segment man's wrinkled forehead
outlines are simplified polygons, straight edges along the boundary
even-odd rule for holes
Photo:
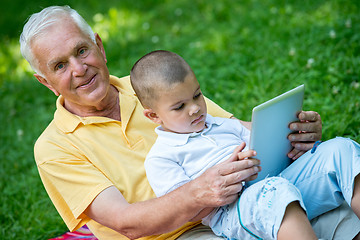
[[[90,37],[83,33],[73,21],[66,21],[59,24],[55,24],[49,25],[47,29],[41,33],[38,34],[33,40],[31,45],[33,50],[33,52],[37,59],[42,58],[48,59],[44,62],[41,63],[49,66],[57,62],[63,60],[67,56],[77,51],[80,47],[85,45],[89,45],[91,41]]]

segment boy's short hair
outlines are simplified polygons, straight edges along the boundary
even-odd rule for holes
[[[130,78],[132,86],[136,94],[144,108],[148,108],[157,100],[160,95],[158,91],[164,88],[169,89],[175,84],[184,82],[185,78],[189,73],[193,73],[193,71],[183,58],[176,54],[175,53],[163,50],[156,50],[145,55],[136,62],[132,68],[130,74]]]

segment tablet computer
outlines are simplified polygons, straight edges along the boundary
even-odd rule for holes
[[[254,157],[261,161],[260,166],[262,167],[262,171],[258,173],[257,179],[247,182],[248,186],[267,177],[276,176],[291,163],[291,159],[286,156],[292,148],[291,144],[287,137],[292,132],[288,127],[290,123],[298,120],[297,115],[302,109],[305,85],[301,85],[270,100],[253,108],[252,115],[252,125],[250,137],[250,144],[249,148],[255,150],[258,154]]]

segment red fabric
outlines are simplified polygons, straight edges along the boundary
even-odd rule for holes
[[[89,240],[97,240],[97,239],[91,232],[85,224],[84,226],[77,230],[78,231],[71,232],[67,232],[60,236],[53,238],[47,240],[82,240],[80,239]]]

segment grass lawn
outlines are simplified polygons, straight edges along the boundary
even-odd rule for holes
[[[26,18],[32,13],[52,4],[69,5],[79,11],[102,38],[106,49],[110,73],[119,76],[128,75],[132,64],[140,57],[151,50],[164,49],[176,52],[185,58],[193,68],[205,95],[242,120],[250,120],[252,107],[300,84],[306,85],[304,110],[314,110],[321,114],[323,122],[323,140],[339,136],[346,136],[360,142],[360,1],[354,0],[282,1],[278,0],[218,1],[213,0],[141,1],[98,1],[94,0],[62,1],[35,1],[5,0],[3,6],[7,6],[7,11],[1,14],[0,21],[2,31],[0,35],[0,157],[0,190],[2,194],[0,208],[0,239],[47,239],[67,231],[66,227],[50,201],[41,183],[33,158],[33,145],[36,139],[52,119],[56,98],[51,92],[37,82],[27,64],[20,56],[18,38]]]

